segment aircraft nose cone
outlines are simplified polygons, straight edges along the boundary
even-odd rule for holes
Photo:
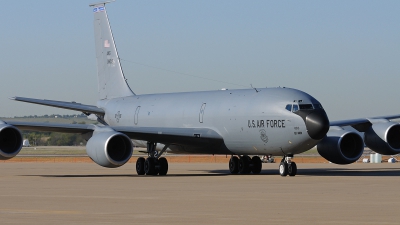
[[[315,140],[319,140],[323,138],[325,136],[329,129],[329,121],[327,116],[324,110],[320,109],[322,110],[316,110],[308,115],[306,116],[306,120],[305,120],[308,133],[311,138]]]

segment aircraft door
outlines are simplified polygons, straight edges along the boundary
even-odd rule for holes
[[[137,125],[138,123],[138,116],[141,106],[137,106],[134,117],[134,124]]]
[[[203,118],[206,105],[206,103],[203,103],[200,109],[199,118],[199,122],[202,123],[203,123]]]

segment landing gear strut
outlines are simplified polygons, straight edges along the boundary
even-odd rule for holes
[[[156,147],[157,143],[149,142],[147,144],[147,149],[148,157],[145,159],[144,157],[140,157],[137,159],[136,166],[136,170],[138,175],[166,175],[168,171],[168,162],[166,158],[162,157],[160,157],[165,151],[169,146],[170,145],[165,145],[163,149],[158,153],[156,150]]]
[[[239,158],[236,156],[232,156],[229,162],[229,169],[232,174],[238,174],[236,173],[244,174],[248,174],[252,172],[254,174],[259,174],[261,171],[262,167],[262,163],[261,159],[257,156],[253,156],[251,159],[248,155],[242,155],[244,156],[239,156]]]
[[[287,155],[286,157],[285,155],[280,163],[279,168],[279,174],[284,177],[285,176],[289,175],[290,176],[295,176],[297,173],[297,166],[295,162],[292,162],[293,155]]]

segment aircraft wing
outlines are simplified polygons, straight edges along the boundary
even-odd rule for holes
[[[95,106],[89,105],[85,105],[80,103],[72,102],[67,102],[41,99],[37,99],[21,97],[12,97],[11,100],[19,101],[24,102],[36,104],[49,106],[54,107],[67,109],[71,110],[80,111],[86,114],[92,114],[103,115],[105,114],[104,110]]]
[[[186,145],[195,145],[208,144],[213,143],[217,141],[223,141],[223,138],[215,131],[211,129],[207,128],[174,128],[152,127],[110,127],[114,130],[125,134],[132,139],[149,141],[157,143],[162,143]]]
[[[360,132],[365,132],[372,124],[371,120],[372,121],[377,120],[382,120],[380,119],[387,120],[396,119],[400,118],[400,115],[390,115],[388,116],[375,117],[367,118],[361,118],[348,120],[332,121],[330,122],[330,126],[341,126],[339,127],[347,126],[351,126],[355,129]]]
[[[122,127],[100,126],[89,124],[71,124],[49,123],[23,122],[17,121],[5,121],[6,124],[12,125],[22,130],[26,130],[48,132],[78,133],[84,134],[105,128],[110,128],[118,132],[125,134],[132,139],[172,144],[191,145],[208,144],[223,140],[223,138],[214,130],[207,128],[174,128],[152,127]]]
[[[47,132],[53,132],[74,133],[85,133],[92,132],[95,130],[96,126],[91,124],[71,124],[49,123],[41,123],[31,122],[9,121],[5,121],[6,124],[12,125],[22,130],[38,131]]]

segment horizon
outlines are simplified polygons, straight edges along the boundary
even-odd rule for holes
[[[400,65],[398,61],[400,57],[400,16],[398,12],[400,1],[373,2],[355,1],[348,2],[290,1],[254,1],[250,2],[236,1],[129,1],[119,0],[106,6],[108,15],[124,73],[132,90],[139,94],[218,90],[222,88],[232,89],[253,84],[257,88],[282,86],[301,90],[315,97],[324,107],[330,120],[334,120],[400,114],[400,108],[397,103],[397,93],[393,90],[398,90]],[[4,46],[1,58],[3,79],[0,85],[2,110],[0,117],[11,117],[24,115],[69,114],[78,112],[12,101],[8,97],[17,96],[64,101],[74,101],[95,106],[97,99],[97,82],[93,27],[93,14],[89,5],[92,1],[69,0],[67,7],[60,7],[59,2],[39,1],[32,2],[5,2],[0,10],[8,22],[0,25],[4,34],[0,38]]]

